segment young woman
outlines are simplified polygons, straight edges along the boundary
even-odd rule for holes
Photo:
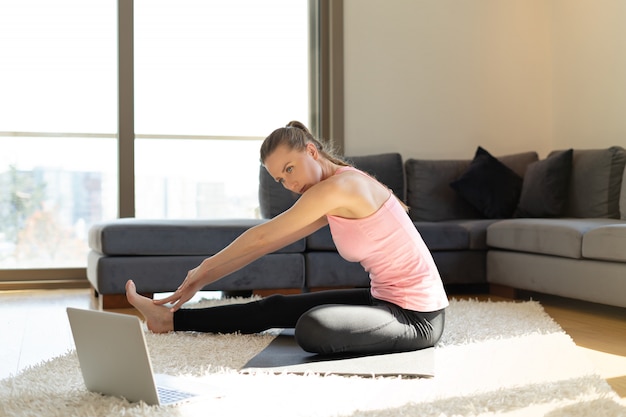
[[[290,122],[286,127],[275,130],[261,145],[261,161],[272,177],[286,188],[302,195],[291,208],[274,218],[245,232],[217,254],[206,259],[189,273],[174,294],[157,302],[138,295],[134,283],[129,281],[126,287],[128,300],[145,316],[148,328],[155,332],[182,331],[255,333],[271,328],[295,328],[296,341],[306,351],[323,354],[346,352],[368,354],[416,350],[433,346],[441,337],[448,300],[440,276],[430,253],[406,212],[406,208],[388,188],[370,176],[335,157],[299,122]],[[292,295],[273,295],[255,302],[202,309],[181,309],[182,305],[203,287],[241,268],[264,255],[275,251],[314,232],[328,223],[340,255],[350,261],[360,262],[370,275],[371,285],[369,289],[332,290]]]

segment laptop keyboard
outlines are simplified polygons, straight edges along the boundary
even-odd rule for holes
[[[158,386],[157,390],[159,398],[161,404],[169,404],[180,401],[188,399],[196,396],[195,394],[187,392],[176,390]]]

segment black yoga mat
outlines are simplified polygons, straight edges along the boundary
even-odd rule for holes
[[[366,376],[394,376],[417,377],[430,377],[434,376],[435,359],[434,354],[434,347],[417,351],[363,356],[347,355],[317,355],[306,352],[298,346],[293,335],[293,330],[286,329],[278,335],[266,348],[245,364],[241,371],[245,373],[263,372],[303,374],[307,373]]]

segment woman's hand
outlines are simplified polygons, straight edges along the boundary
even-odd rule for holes
[[[178,310],[198,292],[205,285],[200,278],[202,274],[201,265],[189,271],[184,281],[172,295],[166,298],[159,300],[155,300],[154,303],[158,305],[163,305],[169,303],[174,303],[170,309],[172,313]]]

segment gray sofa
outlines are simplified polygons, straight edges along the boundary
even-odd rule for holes
[[[511,288],[535,291],[626,307],[626,190],[626,181],[622,181],[626,159],[626,152],[621,147],[555,152],[541,161],[535,151],[498,157],[477,153],[473,160],[403,160],[395,153],[348,158],[358,167],[377,177],[411,207],[410,216],[432,253],[446,286]],[[106,308],[116,306],[123,293],[125,280],[133,278],[141,292],[149,294],[172,291],[182,280],[188,270],[198,265],[202,259],[220,250],[246,229],[277,215],[294,203],[296,197],[278,185],[261,167],[259,197],[262,219],[232,220],[158,220],[121,219],[96,225],[89,231],[88,279]],[[368,276],[359,265],[345,261],[338,255],[327,227],[310,236],[263,258],[206,288],[220,291],[297,292],[328,288],[369,286]]]

